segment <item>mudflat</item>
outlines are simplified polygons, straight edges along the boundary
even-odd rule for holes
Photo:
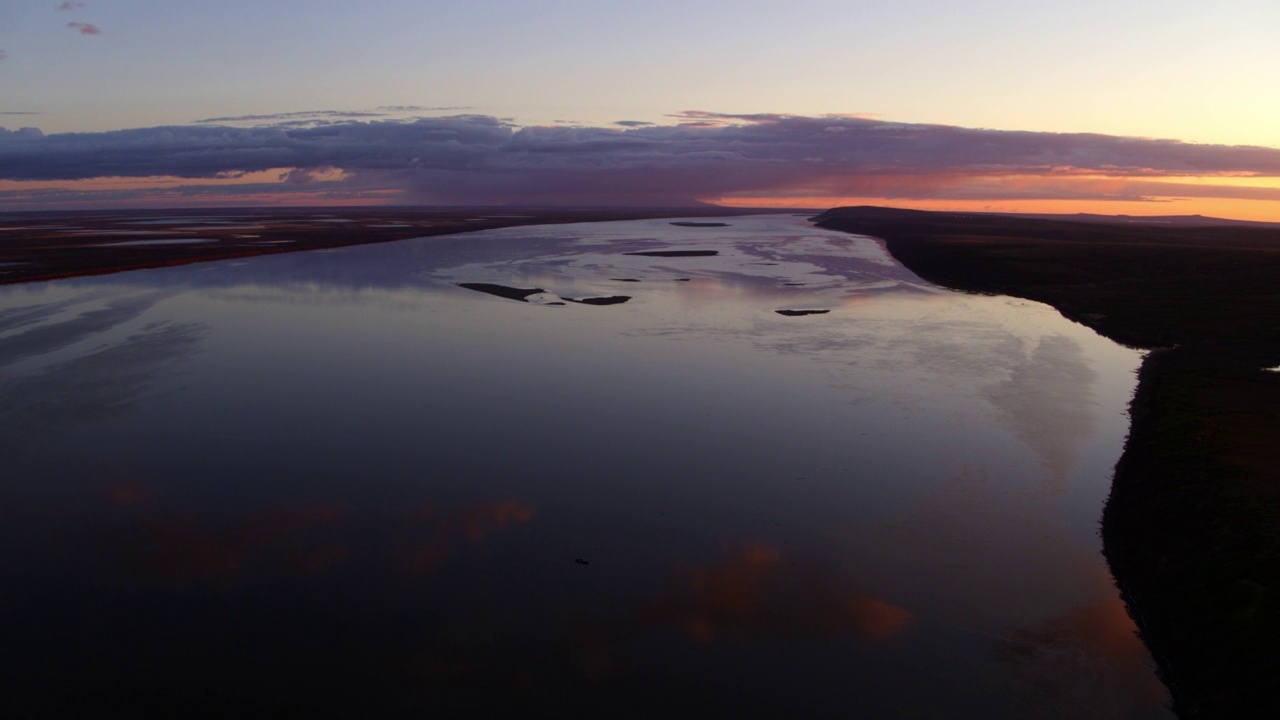
[[[512,226],[691,216],[720,216],[750,214],[748,210],[703,206],[690,208],[563,209],[527,208],[506,209],[482,208],[429,209],[388,207],[366,208],[264,208],[0,213],[0,285],[286,252],[330,248]]]
[[[1182,718],[1274,717],[1280,706],[1274,685],[1280,669],[1280,547],[1280,371],[1280,226],[1197,218],[1041,218],[858,207],[830,210],[815,218],[820,226],[881,238],[897,259],[928,281],[961,290],[1012,295],[1051,304],[1066,316],[1120,343],[1149,350],[1131,406],[1131,429],[1103,518],[1104,551],[1132,615],[1171,692],[1175,712]]]

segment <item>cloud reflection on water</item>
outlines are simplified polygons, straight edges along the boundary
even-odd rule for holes
[[[462,508],[440,513],[431,503],[423,503],[409,514],[409,520],[420,532],[424,527],[428,539],[401,543],[395,551],[404,572],[414,575],[424,574],[440,567],[456,554],[455,546],[464,542],[477,545],[483,542],[488,535],[529,523],[536,513],[535,508],[515,500],[508,500],[473,504]]]
[[[0,381],[0,403],[6,410],[0,417],[0,431],[18,434],[55,432],[77,424],[101,420],[129,412],[144,398],[158,377],[176,371],[182,362],[197,352],[208,329],[200,323],[150,323],[120,341],[69,359],[46,365],[33,374]],[[40,342],[22,343],[16,358],[21,359],[36,353],[45,353],[95,336],[136,315],[130,310],[109,322],[101,322],[101,316],[74,328],[69,336],[41,338]]]
[[[1089,367],[1078,344],[1070,338],[1058,334],[1040,337],[1038,344],[1028,353],[1011,353],[1013,368],[1006,379],[985,389],[983,394],[1000,412],[1000,417],[1012,431],[1037,453],[1050,471],[1049,483],[1058,491],[1066,491],[1069,478],[1079,460],[1082,447],[1095,430],[1097,410],[1092,390],[1097,373]]]
[[[1115,601],[1118,593],[1109,574],[1100,567],[1093,578],[1096,594],[1093,600],[1072,607],[1038,625],[1016,629],[996,643],[997,661],[1006,665],[997,674],[1013,673],[1048,696],[1036,704],[1037,717],[1084,718],[1097,717],[1165,718],[1166,691],[1156,676],[1147,650],[1136,633],[1123,604]],[[1105,698],[1106,713],[1098,712],[1099,698]]]
[[[884,641],[900,633],[911,624],[912,616],[909,610],[843,587],[847,582],[834,568],[803,562],[768,544],[752,543],[722,549],[723,556],[711,564],[677,568],[664,597],[648,605],[643,613],[654,621],[677,628],[697,643],[758,641],[767,636],[820,635],[828,636],[850,634],[867,641]]]
[[[73,536],[83,537],[94,559],[91,572],[107,583],[139,581],[184,585],[196,583],[225,587],[251,577],[310,577],[334,570],[350,560],[398,568],[397,572],[421,576],[457,559],[491,535],[529,523],[536,509],[514,500],[480,502],[437,512],[431,503],[423,503],[403,515],[399,533],[388,537],[374,530],[386,521],[333,502],[320,501],[258,510],[239,517],[217,518],[210,513],[157,498],[151,489],[141,481],[126,479],[104,483],[101,493],[121,510],[109,521],[91,521],[84,528],[67,530]]]
[[[25,359],[50,353],[82,341],[97,334],[106,332],[138,317],[165,297],[168,293],[151,291],[107,298],[99,307],[100,292],[91,292],[77,295],[67,299],[13,308],[0,313],[0,354],[0,365],[8,365]],[[75,308],[79,311],[73,314],[68,311]],[[11,332],[24,327],[20,332]]]
[[[944,487],[922,498],[903,513],[872,524],[827,529],[828,537],[842,546],[845,560],[869,581],[897,595],[914,598],[921,622],[972,637],[991,649],[936,679],[942,694],[999,698],[1008,717],[1087,718],[1166,718],[1166,694],[1099,552],[1067,536],[1062,527],[1047,522],[1061,494],[1007,486],[974,467],[959,469]],[[957,556],[970,559],[957,564]]]

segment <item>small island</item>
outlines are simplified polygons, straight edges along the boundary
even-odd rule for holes
[[[796,317],[819,314],[825,314],[831,311],[828,309],[780,309],[775,311],[777,314],[789,317]]]
[[[466,289],[485,293],[506,299],[516,300],[522,302],[528,302],[527,298],[533,295],[545,293],[545,289],[537,288],[522,289],[491,283],[459,283],[458,286]]]
[[[616,295],[614,296],[590,297],[577,299],[565,297],[561,299],[574,303],[599,306],[613,305],[625,303],[632,299],[632,296]]]
[[[718,251],[710,250],[662,250],[660,251],[641,251],[622,253],[631,256],[656,257],[669,258],[694,257],[707,257],[719,255]]]

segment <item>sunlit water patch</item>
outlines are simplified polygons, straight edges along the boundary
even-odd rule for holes
[[[199,698],[217,707],[300,706],[346,711],[586,709],[601,715],[719,713],[782,717],[1166,717],[1163,694],[1099,554],[1097,522],[1127,425],[1125,410],[1140,358],[1035,302],[949,293],[919,280],[870,239],[816,229],[799,217],[756,215],[719,227],[679,227],[662,220],[520,228],[9,287],[0,290],[0,422],[7,476],[0,499],[0,533],[13,551],[2,559],[5,646],[21,664],[24,707],[40,707],[72,689],[85,703]]]

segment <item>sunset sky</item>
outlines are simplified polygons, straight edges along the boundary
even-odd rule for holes
[[[451,2],[411,0],[231,0],[203,3],[148,0],[19,1],[0,4],[0,209],[269,204],[448,204],[685,205],[698,201],[738,205],[812,207],[864,203],[972,210],[1206,215],[1280,221],[1280,5],[1275,0],[1165,1],[1088,0],[1054,4],[1007,0],[863,2],[859,0],[762,0]]]

